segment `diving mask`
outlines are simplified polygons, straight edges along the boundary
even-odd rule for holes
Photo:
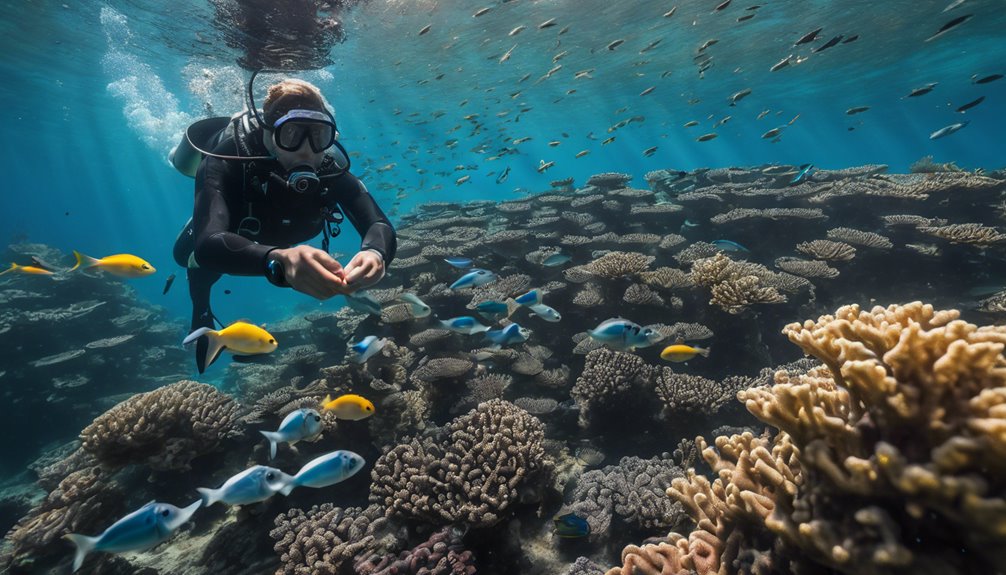
[[[313,153],[320,153],[329,148],[335,143],[338,133],[335,122],[331,115],[327,113],[313,110],[293,109],[276,121],[270,130],[276,147],[287,152],[299,150],[306,138]]]

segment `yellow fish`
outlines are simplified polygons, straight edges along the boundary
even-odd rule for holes
[[[156,269],[146,261],[136,256],[128,254],[120,254],[112,255],[99,259],[93,258],[76,251],[73,252],[77,262],[71,271],[81,268],[86,269],[97,268],[117,276],[131,278],[142,277],[155,273]]]
[[[205,335],[208,341],[205,349],[197,348],[197,366],[200,374],[218,358],[219,354],[225,349],[236,355],[253,355],[269,353],[276,350],[278,345],[274,337],[263,328],[243,321],[237,321],[219,331],[206,327],[199,328],[187,336],[183,341],[183,345],[189,345]]]
[[[333,399],[327,394],[322,404],[322,411],[333,411],[338,419],[351,420],[358,421],[369,417],[374,414],[375,408],[373,403],[360,395],[350,394],[345,394]]]
[[[34,275],[53,275],[54,272],[40,267],[20,265],[12,262],[10,268],[0,273],[2,275],[16,271],[22,273]]]
[[[668,346],[661,352],[661,358],[672,362],[686,362],[692,359],[697,355],[701,355],[704,357],[708,357],[710,350],[691,346],[681,343]]]

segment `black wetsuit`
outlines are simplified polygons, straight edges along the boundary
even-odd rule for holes
[[[321,193],[302,194],[270,182],[269,173],[285,174],[277,160],[236,161],[207,156],[202,161],[196,175],[194,215],[179,237],[174,250],[175,261],[188,269],[189,289],[193,305],[192,328],[213,327],[214,318],[210,306],[210,288],[224,274],[252,276],[265,276],[268,252],[276,248],[284,248],[315,238],[328,223],[326,214],[343,212],[362,237],[361,250],[372,249],[382,254],[386,270],[395,255],[397,242],[393,226],[359,179],[347,171],[339,175],[330,157],[317,172],[322,179]],[[240,122],[234,121],[220,134],[211,152],[221,155],[249,157],[270,155],[262,144],[262,130],[241,131]],[[190,253],[195,264],[190,266]]]

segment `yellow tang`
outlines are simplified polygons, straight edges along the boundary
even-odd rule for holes
[[[373,403],[360,395],[350,394],[345,394],[333,399],[327,394],[322,404],[323,411],[333,411],[338,419],[353,420],[362,420],[374,414],[375,408]]]
[[[133,278],[146,276],[154,273],[156,269],[146,261],[136,256],[128,254],[117,254],[98,259],[73,251],[77,261],[74,267],[70,271],[80,268],[86,269],[97,268],[121,277]]]
[[[11,263],[11,267],[0,273],[0,275],[16,271],[20,273],[35,275],[53,275],[54,272],[40,267],[32,266],[25,266],[14,263]]]
[[[269,353],[277,349],[278,345],[274,337],[264,329],[253,324],[242,321],[237,321],[219,331],[206,327],[198,328],[183,340],[183,345],[189,345],[205,335],[208,341],[204,351],[197,348],[197,365],[200,373],[217,359],[220,353],[225,349],[236,355],[253,355]]]
[[[661,358],[672,362],[687,362],[697,355],[701,355],[704,357],[708,357],[710,350],[691,346],[684,344],[675,344],[666,347],[661,353]]]

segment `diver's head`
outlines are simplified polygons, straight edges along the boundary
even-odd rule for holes
[[[287,79],[270,86],[263,106],[264,142],[267,149],[288,172],[299,171],[316,171],[321,165],[325,151],[334,144],[338,134],[334,118],[328,110],[326,103],[319,89],[310,83],[296,79]]]

